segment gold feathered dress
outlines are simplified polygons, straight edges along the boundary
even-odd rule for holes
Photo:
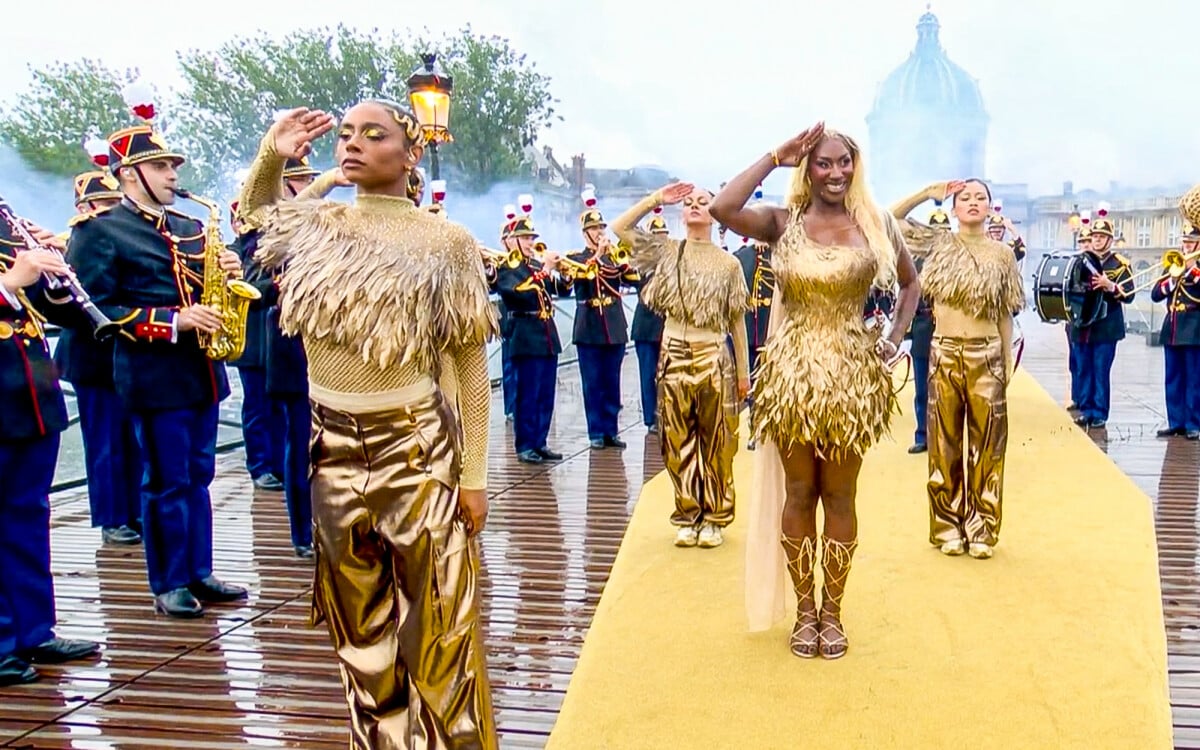
[[[268,135],[252,167],[238,206],[244,222],[261,232],[257,257],[265,267],[282,267],[279,302],[283,332],[302,338],[307,353],[313,414],[312,495],[317,555],[313,599],[314,622],[325,619],[338,656],[350,711],[353,749],[498,748],[478,613],[478,554],[458,507],[458,488],[485,489],[490,395],[484,345],[498,329],[475,239],[462,227],[425,212],[403,197],[359,195],[353,206],[318,200],[278,201],[283,163]]]
[[[999,327],[1024,306],[1024,295],[1017,263],[1010,247],[985,236],[946,233],[937,239],[924,263],[921,276],[923,293],[935,305],[935,326],[930,355],[928,444],[929,458],[930,543],[940,545],[957,541],[994,546],[998,541],[1002,515],[1003,472],[1008,430],[1006,390],[1009,378],[1007,342],[1002,339]],[[938,309],[951,308],[997,326],[995,335],[963,337],[942,336],[936,321]]]

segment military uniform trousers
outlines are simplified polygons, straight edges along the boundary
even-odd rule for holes
[[[457,488],[460,470],[459,433],[456,416],[438,388],[432,384],[407,398],[407,406],[353,415],[313,404],[312,486],[317,555],[313,600],[314,621],[325,620],[339,661],[350,709],[352,745],[355,750],[494,749],[498,747],[479,616],[477,551],[458,513]]]
[[[312,547],[312,511],[311,488],[309,478],[311,430],[312,419],[310,402],[306,394],[279,394],[271,397],[280,405],[284,419],[283,472],[284,498],[289,520],[292,543],[295,547]]]
[[[1165,370],[1165,397],[1168,427],[1175,430],[1200,431],[1200,345],[1168,345],[1163,345]]]
[[[658,401],[657,396],[657,373],[661,349],[661,341],[636,341],[635,350],[638,360],[642,411],[644,424],[648,427],[657,424]]]
[[[914,444],[927,445],[929,401],[930,362],[929,356],[922,357],[912,356],[912,361],[914,384],[914,415],[915,419]]]
[[[1079,382],[1078,390],[1079,396],[1077,403],[1081,415],[1092,420],[1107,421],[1110,409],[1111,385],[1111,370],[1114,363],[1117,341],[1104,341],[1102,342],[1081,342],[1076,344],[1077,370]]]
[[[714,334],[710,341],[692,331],[689,341],[664,335],[658,377],[660,429],[660,440],[665,467],[675,487],[675,509],[671,517],[672,525],[683,527],[709,523],[723,528],[734,520],[733,460],[737,449],[738,412],[734,362],[724,335]]]
[[[625,348],[624,344],[593,345],[589,344],[576,344],[589,440],[600,440],[606,437],[616,437],[618,430],[618,418],[621,407],[621,371]]]
[[[929,387],[929,478],[927,487],[930,505],[930,542],[936,546],[955,540],[992,545],[997,544],[1002,518],[1002,491],[1004,462],[1008,433],[1005,362],[1002,342],[998,336],[983,338],[956,338],[935,336],[931,347]]]
[[[141,489],[144,466],[135,431],[125,405],[111,387],[86,385],[75,386],[84,451],[92,526],[106,528],[128,526],[138,531],[141,527]]]
[[[53,628],[56,619],[53,582],[50,570],[50,512],[48,496],[56,465],[60,440],[58,432],[46,436],[20,441],[0,441],[0,657],[37,646],[54,637]]]
[[[151,591],[157,596],[211,576],[213,527],[209,487],[215,475],[215,452],[218,423],[218,406],[214,404],[186,409],[132,412],[133,422],[144,462],[142,497],[143,541]]]
[[[1068,365],[1070,380],[1070,395],[1071,403],[1078,408],[1081,404],[1082,398],[1080,394],[1080,387],[1082,383],[1082,377],[1079,372],[1079,363],[1078,346],[1075,342],[1071,341],[1070,332],[1070,324],[1067,324],[1068,350]]]
[[[558,363],[558,355],[538,356],[517,355],[513,359],[516,376],[516,399],[514,429],[514,446],[517,453],[546,448],[555,404]]]
[[[284,429],[282,404],[268,395],[266,369],[257,367],[242,366],[236,368],[242,388],[242,402],[241,407],[242,429],[246,455],[246,468],[253,480],[269,474],[280,478],[283,472]]]
[[[507,418],[515,415],[517,402],[517,368],[513,359],[511,337],[504,337],[501,341],[501,360],[502,374],[501,383],[504,406],[504,412]]]

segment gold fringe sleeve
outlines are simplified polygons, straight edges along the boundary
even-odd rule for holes
[[[266,210],[281,201],[283,172],[286,165],[286,158],[279,155],[275,150],[274,136],[269,132],[262,140],[257,154],[249,169],[249,173],[241,190],[237,212],[237,218],[243,223],[247,230],[263,228]]]

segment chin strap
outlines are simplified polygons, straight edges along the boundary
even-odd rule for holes
[[[131,167],[137,176],[142,186],[144,191],[151,201],[160,206],[165,208],[165,204],[150,187],[139,165],[135,165]]]

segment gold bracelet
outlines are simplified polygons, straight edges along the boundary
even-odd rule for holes
[[[780,166],[780,162],[776,150],[772,150],[769,155],[771,156],[773,164],[776,168]]]

